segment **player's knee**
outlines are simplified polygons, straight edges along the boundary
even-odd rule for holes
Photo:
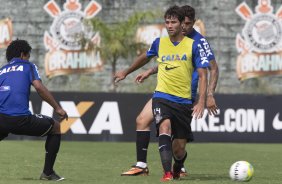
[[[185,150],[181,149],[175,149],[177,150],[173,150],[173,154],[175,158],[179,160],[183,158],[185,156],[186,152]]]
[[[169,134],[170,136],[171,132],[171,129],[170,124],[166,123],[167,122],[162,122],[159,128],[159,134]]]
[[[150,125],[151,122],[149,121],[148,123],[148,118],[146,118],[142,115],[138,115],[138,117],[136,119],[136,126],[138,130],[145,130],[149,129]]]
[[[61,129],[60,125],[56,120],[53,125],[53,127],[51,131],[50,130],[50,134],[61,134]]]

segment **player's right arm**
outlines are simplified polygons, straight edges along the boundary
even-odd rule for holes
[[[210,45],[207,40],[204,37],[200,39],[200,43],[205,51],[206,54],[209,61],[209,80],[207,91],[206,106],[209,113],[209,115],[216,115],[217,113],[218,108],[216,104],[216,101],[214,97],[214,93],[216,88],[219,72],[217,63],[215,59],[215,57]]]
[[[126,78],[127,75],[131,73],[148,63],[151,59],[152,58],[158,55],[159,39],[158,37],[153,43],[148,51],[143,53],[135,59],[133,63],[130,66],[130,67],[122,71],[119,71],[115,73],[114,78],[115,82],[118,82]]]
[[[198,72],[199,78],[199,82],[198,80],[199,86],[199,98],[197,102],[194,106],[192,110],[193,110],[192,116],[197,119],[201,118],[203,115],[205,104],[206,95],[207,87],[207,69],[209,66],[209,62],[206,54],[202,46],[196,41],[193,42],[192,51],[192,57],[193,65]]]
[[[207,91],[207,95],[206,104],[208,111],[210,115],[216,115],[217,113],[218,108],[215,101],[214,94],[216,87],[219,73],[218,66],[215,60],[211,60],[209,63],[210,67],[209,68],[210,75],[209,79],[209,83]]]

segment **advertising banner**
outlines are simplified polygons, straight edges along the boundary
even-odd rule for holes
[[[65,135],[61,137],[65,140],[104,141],[135,141],[136,135],[136,127],[135,120],[145,104],[151,98],[151,94],[102,93],[72,93],[63,92],[59,93],[54,93],[55,98],[59,101],[61,105],[67,112],[70,120],[61,122],[61,129]],[[280,103],[282,96],[267,96],[245,95],[216,95],[218,105],[220,109],[218,115],[214,116],[209,116],[206,110],[203,119],[193,120],[191,125],[195,138],[195,142],[250,142],[254,143],[267,142],[277,143],[282,141],[282,120]],[[42,101],[36,93],[31,93],[30,112],[37,114],[44,114],[56,118],[53,108],[46,103]],[[151,130],[151,140],[156,141],[154,122],[152,123]],[[34,138],[22,136],[9,136],[10,139],[34,139]]]

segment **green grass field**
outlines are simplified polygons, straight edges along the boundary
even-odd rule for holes
[[[120,177],[121,172],[127,170],[131,165],[135,163],[135,143],[83,142],[67,142],[62,142],[60,152],[55,167],[56,171],[67,179],[61,183],[70,184],[86,184],[90,183],[105,184],[147,184],[160,183],[159,180],[162,175],[161,165],[156,143],[150,144],[148,156],[148,160],[150,172],[150,176],[146,177],[142,176],[134,177]],[[203,144],[192,144],[188,145],[189,156],[185,165],[189,172],[189,176],[179,181],[173,181],[168,183],[211,184],[226,184],[237,183],[230,180],[228,175],[229,169],[232,163],[238,160],[248,160],[254,167],[255,173],[254,178],[248,183],[259,184],[282,184],[282,144],[221,144],[217,143]],[[50,183],[47,181],[42,181],[38,180],[40,173],[41,173],[44,159],[44,141],[2,141],[0,144],[0,184],[29,184]]]

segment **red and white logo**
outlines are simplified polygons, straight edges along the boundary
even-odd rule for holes
[[[50,32],[45,31],[44,36],[44,43],[48,52],[45,57],[45,70],[47,77],[51,77],[59,75],[64,75],[74,73],[86,73],[101,70],[103,65],[99,51],[94,47],[100,44],[100,37],[98,32],[93,31],[92,26],[87,24],[84,20],[92,18],[103,8],[95,1],[91,1],[83,11],[79,0],[67,0],[64,4],[62,11],[54,0],[50,0],[44,7],[45,11],[52,17],[54,18],[53,22],[50,28]]]
[[[272,75],[282,74],[282,67],[281,63],[282,55],[282,26],[281,22],[282,14],[282,5],[274,15],[270,0],[258,0],[258,4],[255,9],[255,14],[244,1],[236,9],[237,14],[246,21],[246,23],[242,31],[242,34],[237,34],[236,41],[236,45],[237,49],[240,54],[237,60],[237,73],[239,80],[245,80],[245,79],[263,76]]]

